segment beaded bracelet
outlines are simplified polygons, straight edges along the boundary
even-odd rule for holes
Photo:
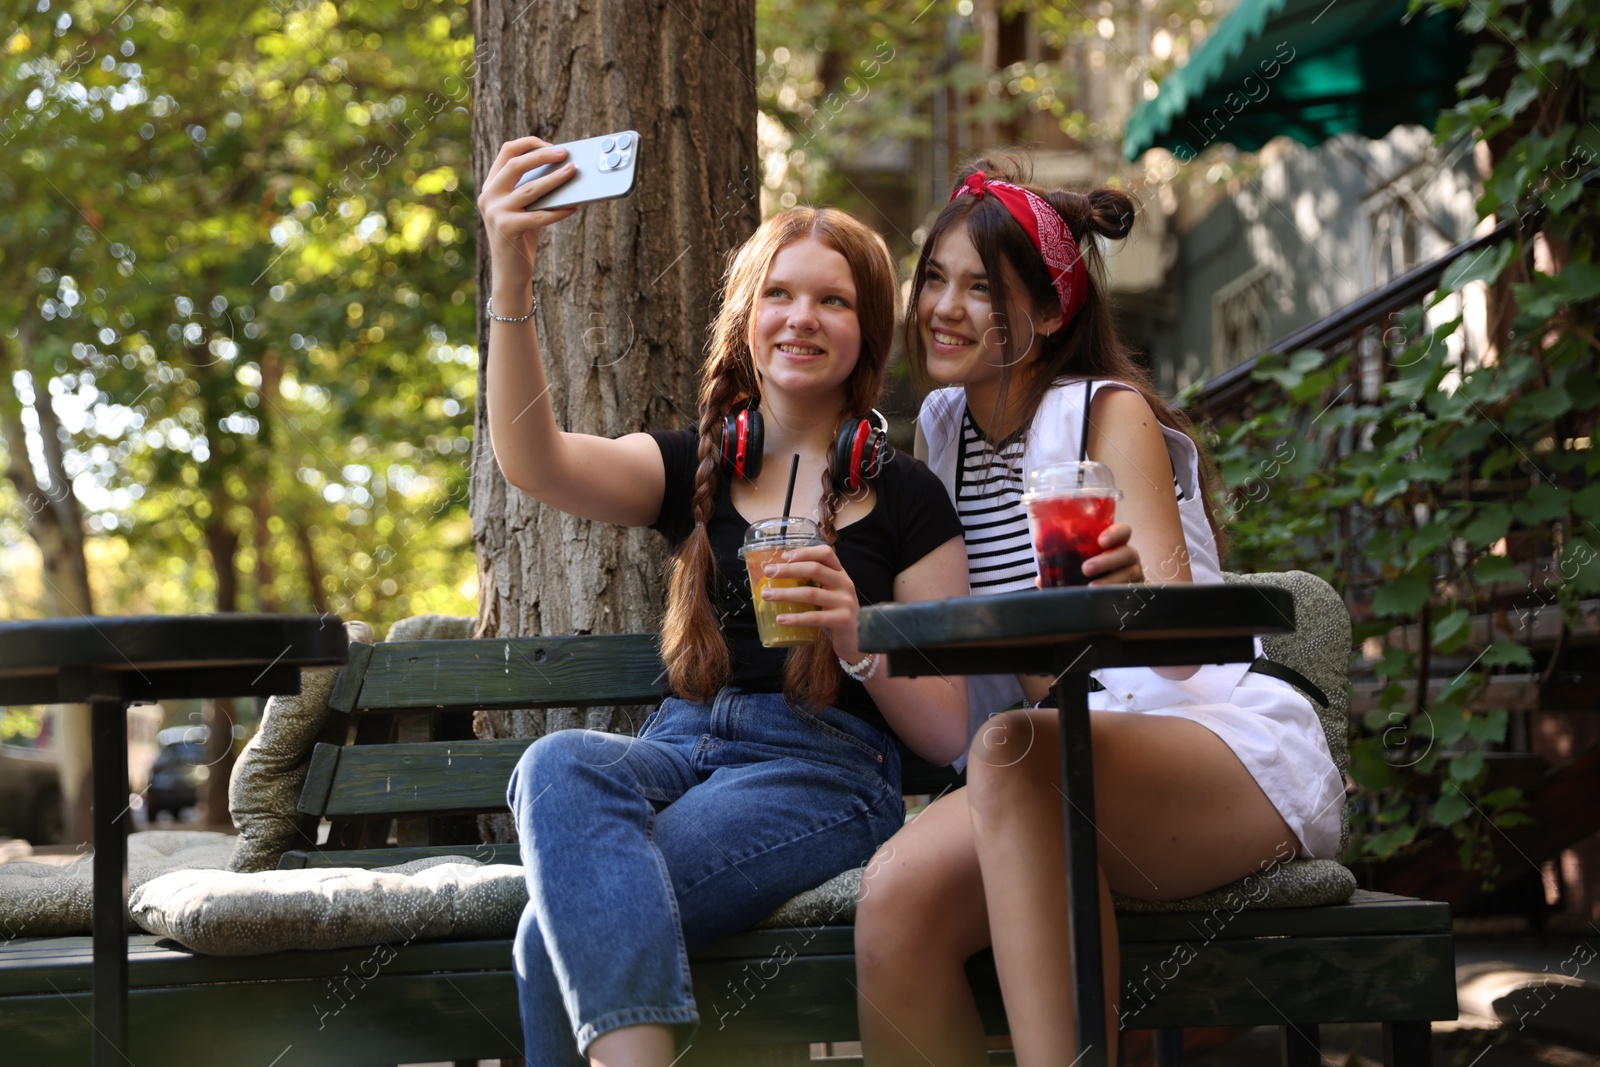
[[[529,313],[519,317],[507,317],[496,315],[492,310],[492,296],[486,300],[485,311],[488,318],[498,322],[515,323],[525,322],[532,318],[539,308],[539,301],[536,293],[534,293],[532,307]]]
[[[840,657],[839,663],[844,672],[856,681],[864,683],[874,677],[882,658],[879,653],[874,652],[866,655],[857,663],[852,664]]]

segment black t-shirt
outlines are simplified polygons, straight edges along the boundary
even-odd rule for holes
[[[941,544],[962,536],[962,526],[950,498],[937,477],[916,458],[893,451],[874,485],[877,500],[868,515],[838,529],[834,546],[841,563],[855,585],[862,606],[893,601],[894,578]],[[718,573],[713,588],[713,608],[718,612],[730,652],[732,673],[728,684],[756,692],[781,692],[787,648],[765,648],[760,644],[746,566],[738,555],[749,522],[733,505],[727,479],[721,477],[707,529]],[[661,512],[651,528],[663,532],[674,552],[694,528],[692,501],[699,440],[693,430],[650,432],[661,450],[665,467],[665,489]],[[870,722],[880,729],[888,730],[866,687],[843,676],[834,705]]]

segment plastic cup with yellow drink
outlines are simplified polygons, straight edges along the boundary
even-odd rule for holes
[[[763,573],[766,566],[781,562],[784,553],[798,548],[826,544],[815,521],[806,518],[783,517],[760,520],[749,525],[739,554],[746,562],[760,641],[767,648],[804,646],[813,643],[818,632],[817,627],[781,625],[776,621],[778,616],[816,610],[816,605],[782,600],[763,600],[762,591],[769,586],[777,589],[818,585],[808,579],[770,578]]]

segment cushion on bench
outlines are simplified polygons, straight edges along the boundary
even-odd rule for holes
[[[131,912],[143,929],[172,939],[199,953],[222,956],[255,955],[295,949],[328,949],[445,938],[461,940],[513,937],[527,899],[524,867],[512,864],[481,864],[472,858],[444,856],[373,869],[311,868],[248,873],[220,870],[185,870],[146,881],[131,897]],[[806,927],[852,924],[863,872],[852,868],[789,901],[756,928]]]
[[[87,853],[65,865],[19,861],[0,865],[0,934],[7,938],[87,935],[92,932],[93,870],[92,853]],[[127,842],[129,888],[138,887],[169,872],[194,869],[219,870],[225,866],[234,848],[233,835],[206,831],[155,830],[130,834]]]
[[[307,774],[312,748],[327,722],[329,701],[340,668],[302,670],[299,694],[272,696],[267,702],[259,728],[235,761],[229,787],[230,814],[240,834],[227,868],[234,871],[264,871],[275,867],[282,853],[291,849],[316,847],[316,819],[296,812],[296,804]],[[366,622],[345,622],[349,642],[371,643],[373,634]]]
[[[196,952],[221,956],[259,955],[293,949],[320,950],[448,938],[458,940],[512,937],[527,900],[523,867],[507,865],[483,865],[464,857],[437,857],[378,869],[325,868],[256,872],[185,870],[150,880],[132,894],[130,906],[134,918],[145,930],[171,938]]]
[[[385,639],[389,642],[470,639],[476,627],[476,618],[471,616],[451,616],[436,614],[426,614],[405,618],[395,623],[390,629]]]

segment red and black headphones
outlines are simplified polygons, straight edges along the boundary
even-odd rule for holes
[[[881,413],[873,408],[876,426],[871,418],[849,420],[841,428],[836,441],[832,467],[835,488],[842,493],[855,492],[878,477],[889,454],[887,421]],[[764,435],[762,419],[752,400],[741,401],[722,421],[721,452],[724,470],[732,477],[755,480],[760,474],[764,449]]]

